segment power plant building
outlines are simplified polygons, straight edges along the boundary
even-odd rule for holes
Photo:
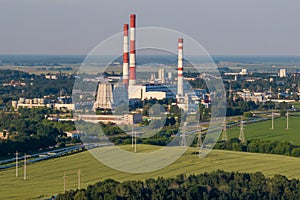
[[[151,84],[145,84],[143,85],[137,85],[131,86],[131,88],[129,94],[129,99],[139,99],[143,100],[148,99],[156,99],[161,100],[165,98],[175,98],[176,90],[176,85],[171,85]]]
[[[124,103],[128,102],[128,95],[126,87],[126,84],[120,83],[114,83],[116,84],[110,83],[99,83],[98,86],[97,91],[96,100],[93,107],[95,108],[93,109],[102,108],[107,109],[111,109],[116,105],[118,105],[123,102]]]

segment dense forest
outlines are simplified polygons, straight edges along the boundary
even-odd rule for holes
[[[217,171],[210,173],[206,173],[198,175],[179,175],[175,178],[166,178],[148,179],[143,182],[141,181],[130,181],[120,182],[110,179],[88,186],[88,188],[74,191],[68,191],[64,194],[60,194],[57,196],[57,200],[86,200],[115,199],[122,200],[129,199],[133,200],[140,199],[148,200],[155,199],[168,199],[172,200],[177,199],[193,199],[197,200],[208,199],[218,200],[247,199],[251,200],[260,199],[268,199],[272,200],[279,199],[299,200],[300,196],[299,192],[300,186],[299,180],[293,179],[289,180],[285,176],[277,175],[271,178],[265,177],[261,172],[253,173],[247,173],[231,172]]]

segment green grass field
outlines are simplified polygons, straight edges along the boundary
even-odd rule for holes
[[[168,177],[173,177],[181,173],[190,174],[198,174],[204,172],[210,172],[219,169],[227,171],[252,172],[260,171],[269,176],[276,174],[281,174],[285,175],[289,178],[300,178],[300,159],[298,158],[275,155],[258,154],[226,151],[214,150],[205,159],[199,159],[198,155],[192,153],[197,150],[191,147],[183,156],[174,163],[165,168],[155,172],[140,174],[132,174],[120,172],[109,168],[96,160],[87,152],[77,154],[65,157],[49,160],[27,166],[27,174],[28,180],[23,181],[23,168],[21,167],[19,173],[19,177],[15,178],[15,169],[12,169],[0,172],[0,199],[43,199],[52,195],[63,192],[63,176],[65,172],[67,176],[67,189],[77,189],[77,171],[81,169],[81,187],[85,188],[89,185],[105,179],[110,178],[120,181],[129,180],[144,180],[151,177],[155,178],[159,176]],[[146,145],[138,145],[138,152],[143,152],[152,151],[159,147]],[[125,146],[124,148],[130,149],[130,146]]]
[[[300,145],[300,117],[299,115],[297,116],[290,116],[289,119],[289,129],[286,129],[286,118],[284,117],[278,118],[274,120],[274,128],[272,131],[271,126],[271,120],[245,125],[244,134],[245,132],[246,139],[259,139],[271,141],[276,141],[274,140],[283,141],[289,141],[293,143],[293,144],[297,144]],[[235,127],[227,130],[228,138],[232,138],[234,137],[238,138],[240,130],[240,127]]]

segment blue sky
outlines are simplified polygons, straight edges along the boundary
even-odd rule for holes
[[[279,0],[192,0],[180,1],[176,0],[49,0],[0,0],[0,54],[87,54],[99,43],[115,33],[121,32],[123,23],[128,22],[130,13],[137,13],[137,26],[142,27],[154,26],[173,29],[189,35],[200,43],[210,54],[219,55],[300,55],[300,28],[299,24],[300,14],[299,9],[300,1],[296,0],[283,1]]]

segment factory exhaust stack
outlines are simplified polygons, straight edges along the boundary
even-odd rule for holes
[[[135,43],[136,45],[135,38],[135,34],[136,20],[136,16],[135,14],[131,14],[130,17],[130,66],[129,64],[130,70],[130,76],[129,85],[133,85],[136,84],[136,52]]]
[[[128,29],[128,24],[124,24],[123,41],[123,82],[128,88],[129,80],[129,48]]]
[[[183,92],[183,40],[184,39],[180,38],[178,40],[178,82],[177,95],[182,97],[184,95]]]

